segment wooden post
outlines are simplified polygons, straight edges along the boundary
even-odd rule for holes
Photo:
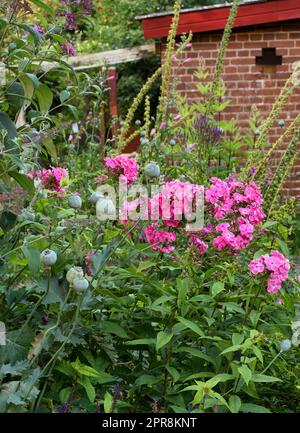
[[[117,89],[117,75],[116,68],[114,67],[110,67],[109,70],[109,85],[110,89],[109,96],[110,113],[111,121],[114,117],[115,119],[113,123],[112,132],[115,137],[119,128],[119,121],[115,118],[118,118],[118,110]]]

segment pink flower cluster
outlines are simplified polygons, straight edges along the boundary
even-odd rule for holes
[[[118,155],[118,156],[111,158],[108,157],[104,158],[104,162],[110,174],[117,175],[119,176],[119,180],[127,183],[127,185],[131,185],[137,178],[139,168],[137,163],[135,159],[127,157],[122,155]]]
[[[287,280],[290,267],[289,260],[284,257],[281,253],[275,250],[271,250],[271,254],[263,255],[257,259],[252,260],[249,265],[249,268],[252,274],[255,275],[262,273],[266,270],[268,270],[270,274],[268,280],[267,291],[271,293],[276,293],[280,290],[283,281]]]
[[[86,273],[88,276],[92,276],[93,275],[92,268],[91,257],[95,252],[95,250],[93,249],[89,251],[88,252],[85,259],[86,268]]]
[[[221,221],[214,227],[214,231],[219,235],[213,239],[213,246],[220,251],[227,247],[235,251],[240,250],[248,246],[253,237],[253,234],[257,226],[261,225],[265,215],[262,208],[262,195],[259,189],[253,181],[249,184],[237,180],[234,176],[224,181],[217,178],[211,178],[212,185],[206,189],[205,195],[207,206],[207,210],[213,217],[216,222]]]
[[[204,255],[208,248],[209,247],[207,243],[206,243],[197,236],[198,235],[193,234],[189,237],[189,241],[192,246],[196,249],[199,254]]]
[[[158,228],[158,226],[155,222],[147,227],[144,231],[147,241],[152,247],[152,251],[158,251],[168,253],[172,252],[175,248],[175,246],[170,244],[176,241],[176,234],[171,231],[166,231]]]
[[[193,212],[197,206],[201,205],[201,198],[204,192],[203,187],[189,182],[182,182],[176,179],[175,181],[163,183],[162,187],[159,193],[149,200],[149,211],[152,221],[156,221],[161,220],[164,226],[176,228],[181,224],[184,216],[188,220],[190,220]]]
[[[174,250],[174,243],[177,239],[180,232],[195,251],[202,255],[207,251],[210,245],[220,251],[226,248],[232,251],[238,251],[247,247],[253,238],[256,228],[261,225],[265,216],[262,207],[262,194],[254,182],[249,183],[236,180],[235,175],[225,180],[211,178],[211,185],[204,189],[202,186],[177,180],[163,183],[159,191],[152,198],[144,197],[134,200],[125,202],[124,207],[125,214],[122,220],[124,224],[131,222],[127,212],[135,212],[138,207],[144,211],[145,215],[139,214],[140,219],[147,220],[150,216],[151,223],[146,229],[144,233],[148,242],[152,245],[154,250],[169,252]],[[205,227],[195,232],[186,232],[186,224],[190,221],[198,206],[203,205],[202,198],[205,194],[205,211],[208,221]]]
[[[50,166],[50,169],[44,169],[31,172],[27,175],[32,179],[40,179],[43,187],[51,191],[57,192],[59,196],[63,196],[65,192],[66,188],[62,188],[62,180],[68,177],[68,170],[64,168]]]
[[[190,220],[193,212],[197,206],[201,204],[201,200],[204,190],[201,186],[187,182],[182,182],[177,180],[163,183],[162,187],[159,193],[154,196],[149,200],[148,205],[150,217],[154,223],[147,227],[144,232],[147,240],[152,246],[152,249],[167,253],[171,252],[175,249],[175,245],[169,245],[176,241],[176,234],[173,229],[180,231],[186,223],[186,220]],[[164,227],[169,227],[168,231],[157,228],[160,221]]]
[[[121,218],[123,223],[132,227],[131,212],[135,212],[139,209],[138,218],[145,221],[149,219],[153,222],[144,230],[145,239],[151,244],[154,251],[159,251],[168,253],[174,250],[175,246],[170,244],[174,243],[177,239],[175,229],[179,232],[183,230],[186,223],[192,218],[192,214],[202,199],[204,191],[203,187],[187,182],[176,181],[163,183],[157,193],[151,199],[146,195],[142,195],[137,199],[130,201],[126,201],[123,205],[123,214]]]
[[[95,181],[95,182],[97,185],[103,183],[107,182],[108,178],[108,176],[104,174],[100,174],[102,175],[99,175]]]

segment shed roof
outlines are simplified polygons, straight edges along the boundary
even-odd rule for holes
[[[245,27],[300,19],[300,0],[243,0],[240,5],[236,19],[234,24],[234,28],[240,28]],[[230,8],[232,3],[228,2],[211,6],[204,6],[191,9],[185,9],[181,11],[177,35],[191,31],[194,33],[201,33],[220,30],[223,30],[229,17]],[[173,12],[165,12],[136,17],[143,22],[144,38],[154,38],[167,37],[172,20]]]

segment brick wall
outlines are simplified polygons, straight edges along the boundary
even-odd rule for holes
[[[285,23],[274,26],[265,26],[253,27],[233,32],[226,55],[223,77],[227,90],[226,94],[232,102],[226,110],[223,118],[229,119],[233,118],[237,120],[240,127],[245,130],[249,129],[248,123],[251,107],[255,104],[265,118],[269,112],[274,102],[286,80],[290,75],[294,62],[300,61],[300,21],[291,23]],[[193,73],[197,70],[203,57],[209,72],[213,70],[222,33],[196,34],[193,38],[193,47],[185,52],[182,59],[189,58],[192,60],[178,67],[174,66],[173,71],[178,76],[178,91],[188,96],[189,100],[193,101],[199,98],[195,89]],[[290,98],[286,107],[280,118],[285,120],[287,126],[300,111],[300,86]],[[256,57],[262,55],[262,48],[276,48],[276,56],[282,56],[282,65],[272,66],[264,66],[256,65]],[[294,195],[300,195],[300,159],[299,157],[292,174],[287,183],[288,193]],[[276,122],[270,134],[270,141],[273,142],[282,130]],[[284,149],[281,149],[275,158],[279,158]],[[162,43],[162,54],[165,48],[165,43]]]

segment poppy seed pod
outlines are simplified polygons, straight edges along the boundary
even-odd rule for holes
[[[76,292],[83,292],[87,290],[89,286],[89,283],[87,279],[83,278],[75,278],[73,282],[73,287]]]
[[[47,249],[40,254],[40,257],[41,263],[47,266],[52,266],[56,263],[57,259],[57,255],[56,254],[53,250]]]
[[[290,340],[288,339],[286,339],[280,342],[280,352],[285,352],[289,350],[290,350],[290,349],[292,345]]]
[[[145,175],[148,177],[152,178],[156,178],[160,176],[160,168],[156,163],[150,162],[145,168]]]
[[[66,275],[66,278],[69,283],[72,284],[75,279],[78,279],[83,278],[84,274],[83,269],[80,267],[73,267],[69,269]]]
[[[99,221],[114,220],[116,217],[116,209],[114,204],[111,199],[107,198],[102,198],[97,201],[96,206],[96,213],[97,219],[101,220]]]
[[[92,193],[90,197],[90,202],[95,203],[97,203],[98,200],[102,198],[104,198],[103,194],[99,192],[96,191]]]
[[[72,208],[76,209],[80,209],[82,205],[82,200],[79,195],[74,195],[70,197],[69,197],[68,201],[68,205]]]

